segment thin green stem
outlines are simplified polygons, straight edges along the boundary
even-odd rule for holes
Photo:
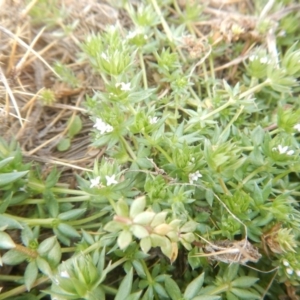
[[[140,65],[142,70],[143,80],[144,88],[147,89],[148,89],[148,83],[146,70],[144,60],[143,55],[141,51],[139,51],[139,55]]]
[[[158,4],[156,0],[149,0],[151,1],[154,8],[161,21],[162,25],[167,36],[170,42],[173,42],[173,38],[172,33],[164,17]]]
[[[216,109],[212,111],[204,116],[201,117],[201,121],[205,120],[216,114],[225,109],[231,105],[235,103],[235,100],[231,98],[228,101]]]
[[[79,225],[87,223],[103,216],[109,212],[107,211],[103,211],[101,212],[100,212],[96,214],[86,218],[78,220],[71,221],[67,222],[69,225],[74,226],[79,226]]]
[[[87,193],[85,191],[77,190],[73,190],[66,188],[52,187],[54,188],[51,188],[52,191],[56,193],[67,194],[76,195],[87,196]],[[91,171],[92,173],[92,170]]]
[[[66,248],[61,248],[61,253],[74,253],[75,252],[77,248],[75,247],[64,247]]]
[[[224,135],[227,131],[228,129],[229,131],[230,126],[236,121],[242,112],[244,108],[243,104],[238,112],[237,112],[224,129],[220,135],[219,140],[222,143],[223,142],[221,138],[223,134]]]
[[[278,175],[274,178],[273,177],[272,183],[275,184],[276,184],[276,182],[280,179],[284,177],[290,173],[291,173],[291,170],[287,170],[283,172]]]
[[[113,200],[110,198],[108,198],[110,204],[116,213],[117,211],[116,205],[114,201],[115,200]]]
[[[90,201],[90,196],[79,196],[77,197],[59,198],[58,197],[57,202],[61,203],[65,203],[78,202]],[[10,205],[13,206],[20,205],[43,204],[45,203],[45,200],[43,199],[27,199],[20,203]],[[86,195],[86,192],[85,193]]]
[[[212,99],[212,96],[209,84],[209,80],[207,72],[206,64],[204,62],[202,65],[204,77],[205,77],[205,81],[207,94],[209,99]]]
[[[219,182],[221,186],[222,189],[226,195],[231,195],[230,191],[228,190],[222,178],[219,178]]]
[[[0,300],[15,296],[20,294],[23,293],[27,292],[27,287],[24,285],[22,285],[7,292],[0,294]],[[42,277],[35,281],[31,287],[32,288],[36,287],[37,286],[50,280],[48,277]]]
[[[267,165],[263,165],[252,172],[245,178],[243,180],[238,186],[237,189],[239,189],[244,186],[247,182],[257,174],[262,171],[266,170]]]
[[[173,163],[173,160],[172,159],[167,153],[160,145],[154,144],[152,142],[151,138],[145,133],[144,132],[144,136],[151,145],[162,153],[169,162],[169,163]]]
[[[6,275],[0,275],[0,281],[12,281],[10,282],[17,281],[23,279],[23,276]]]
[[[148,283],[152,283],[153,281],[152,277],[144,260],[140,260],[141,263],[143,267],[143,269],[146,275]]]
[[[245,98],[256,92],[260,90],[264,87],[268,85],[269,85],[270,81],[269,79],[268,79],[263,82],[249,89],[243,93],[240,94],[239,98]]]
[[[132,150],[130,146],[126,140],[122,135],[120,138],[120,139],[122,143],[129,155],[133,160],[136,160],[137,158],[135,154]]]
[[[18,221],[26,223],[27,225],[34,226],[42,225],[43,226],[47,226],[51,227],[53,222],[56,220],[55,218],[41,219],[26,218],[15,216],[8,214],[3,214],[3,215],[15,220]]]

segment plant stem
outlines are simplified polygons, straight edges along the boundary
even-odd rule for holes
[[[265,170],[267,165],[263,165],[252,172],[245,178],[243,180],[238,186],[237,189],[239,189],[244,185],[253,177],[260,172]]]
[[[131,158],[135,161],[137,158],[135,154],[132,150],[130,146],[126,140],[122,135],[120,138],[120,139],[123,145]]]
[[[140,51],[139,50],[139,54],[140,64],[142,69],[143,79],[144,88],[147,89],[148,89],[148,83],[146,70],[144,61],[142,52]]]
[[[83,219],[71,221],[70,221],[66,223],[72,226],[76,226],[87,223],[91,221],[101,217],[108,213],[108,211],[101,211],[103,212],[99,212],[99,213]]]
[[[8,214],[4,213],[3,215],[13,219],[17,221],[23,222],[30,226],[35,226],[42,225],[52,227],[52,221],[53,223],[56,219],[55,218],[41,219],[32,219],[15,216]]]
[[[0,300],[6,299],[10,297],[18,295],[27,291],[27,287],[24,285],[22,285],[7,292],[0,294]],[[35,281],[31,287],[32,288],[37,286],[50,280],[48,277],[42,277]]]
[[[205,120],[216,114],[225,109],[231,105],[235,103],[235,100],[231,98],[228,101],[216,109],[209,113],[204,116],[201,117],[200,120],[201,121]]]
[[[260,84],[257,85],[249,89],[243,93],[241,93],[239,97],[242,98],[244,98],[252,94],[257,91],[261,90],[264,87],[268,85],[269,85],[270,81],[271,80],[267,79],[265,81]]]

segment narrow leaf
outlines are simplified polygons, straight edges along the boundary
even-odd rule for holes
[[[199,292],[203,284],[204,278],[205,273],[203,273],[200,275],[191,282],[187,287],[184,293],[184,297],[188,300],[193,299]]]
[[[131,268],[130,270],[124,278],[121,283],[116,296],[115,299],[116,300],[120,300],[127,299],[131,291],[132,286],[133,274],[133,269]]]

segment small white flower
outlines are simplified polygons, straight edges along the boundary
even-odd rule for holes
[[[198,180],[198,179],[202,177],[202,176],[199,171],[194,172],[196,173],[190,173],[189,176],[189,180],[190,184],[193,184],[193,182]]]
[[[113,127],[110,125],[104,122],[101,118],[97,118],[96,121],[96,122],[93,127],[94,127],[101,132],[99,133],[102,134],[113,131]]]
[[[287,274],[292,275],[293,273],[293,269],[289,268],[286,269]]]
[[[123,91],[130,91],[131,89],[131,85],[130,87],[131,83],[130,82],[128,83],[120,82],[122,83],[117,83],[116,86],[117,87],[121,86],[120,90],[121,89]]]
[[[149,123],[152,124],[156,124],[157,123],[159,119],[156,117],[149,117]]]
[[[296,274],[299,278],[300,276],[300,270],[296,270]]]
[[[102,51],[101,56],[104,60],[108,61],[108,57],[106,53],[104,51],[103,53]]]
[[[294,150],[288,150],[288,146],[286,146],[278,145],[277,149],[276,147],[271,150],[275,151],[273,150],[278,150],[280,154],[284,154],[289,155],[289,156],[294,154]]]
[[[287,260],[283,260],[283,265],[287,267],[289,266],[289,262]]]
[[[95,178],[90,180],[91,183],[90,188],[97,187],[99,185],[100,181],[100,176],[98,176]]]
[[[262,64],[266,64],[270,62],[269,61],[267,57],[261,57],[260,60],[261,65]]]
[[[61,277],[66,278],[70,278],[70,277],[67,271],[61,271],[60,274]]]
[[[278,150],[280,154],[283,154],[287,152],[288,148],[288,146],[286,146],[278,145]]]
[[[132,39],[139,33],[136,31],[129,31],[129,33],[127,35],[127,39]]]
[[[293,128],[299,132],[300,132],[300,123],[296,124]]]
[[[257,59],[257,55],[253,55],[253,53],[249,58],[250,61],[255,61],[253,60]]]
[[[117,184],[119,182],[115,180],[115,175],[111,175],[113,176],[105,176],[107,182],[107,186],[109,186],[113,184]]]

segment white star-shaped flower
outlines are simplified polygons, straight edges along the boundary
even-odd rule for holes
[[[93,127],[94,127],[101,132],[99,133],[101,134],[105,134],[103,133],[111,132],[113,129],[114,128],[110,125],[104,122],[101,118],[97,118],[96,121],[96,122]]]
[[[152,124],[156,124],[158,122],[159,118],[157,117],[149,117],[149,123]]]
[[[66,278],[70,278],[70,277],[67,271],[61,271],[60,273],[60,277]]]
[[[104,60],[108,61],[108,57],[106,53],[104,51],[103,53],[102,51],[101,56]]]
[[[91,183],[90,188],[97,187],[99,185],[100,181],[100,176],[95,177],[97,178],[91,179],[90,180]]]
[[[288,146],[286,146],[278,145],[278,146],[277,148],[280,154],[285,154],[289,155],[289,156],[294,154],[294,150],[288,150]]]
[[[119,182],[115,179],[115,175],[109,176],[106,175],[105,177],[107,182],[107,186],[114,185],[112,184],[116,184]]]
[[[283,154],[287,152],[288,148],[288,146],[286,146],[278,145],[278,150],[280,154]]]
[[[190,173],[189,176],[189,180],[190,184],[193,184],[193,182],[198,180],[198,179],[202,177],[202,174],[198,171],[194,172],[196,173]]]
[[[299,132],[300,132],[300,123],[296,124],[293,128]]]
[[[129,83],[120,82],[122,83],[118,83],[117,82],[116,87],[119,87],[120,85],[120,89],[123,91],[130,91],[131,89],[131,85],[130,81]]]

